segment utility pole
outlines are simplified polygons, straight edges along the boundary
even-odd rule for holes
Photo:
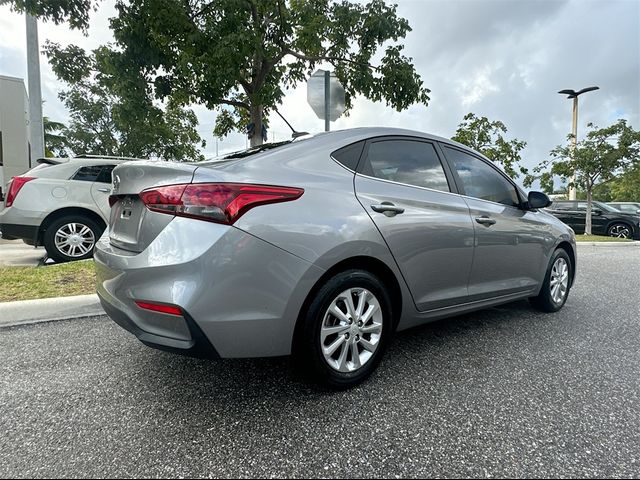
[[[325,128],[325,132],[330,132],[330,109],[331,105],[330,88],[330,80],[331,72],[327,69],[324,73],[324,106]]]
[[[41,158],[45,156],[44,147],[44,136],[42,106],[41,83],[39,49],[37,22],[36,18],[27,13],[26,18],[27,62],[29,104],[29,126],[30,148],[31,153],[30,158],[30,167],[33,167],[36,159]]]

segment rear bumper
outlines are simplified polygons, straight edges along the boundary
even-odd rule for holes
[[[14,224],[0,223],[0,230],[2,239],[10,240],[23,239],[32,242],[36,242],[39,230],[39,226],[22,225]]]
[[[291,254],[237,228],[184,218],[175,218],[142,253],[133,253],[115,248],[110,244],[107,232],[98,243],[94,255],[97,277],[97,291],[107,314],[119,325],[137,336],[140,341],[152,347],[194,356],[220,358],[263,357],[289,355],[298,314],[308,292],[322,274],[322,270]],[[181,317],[142,310],[135,304],[136,300],[179,306],[185,314]]]

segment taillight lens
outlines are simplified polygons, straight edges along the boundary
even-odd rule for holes
[[[35,179],[34,177],[22,177],[14,177],[11,182],[9,188],[6,199],[5,206],[10,207],[14,204],[15,199],[22,188],[26,183]]]
[[[295,200],[303,194],[305,190],[298,188],[247,184],[225,183],[207,184],[192,184],[174,185],[145,190],[139,196],[148,209],[152,211],[231,225],[241,216],[251,208],[262,205]]]

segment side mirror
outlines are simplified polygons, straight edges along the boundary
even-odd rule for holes
[[[592,210],[592,214],[598,216],[603,214],[601,213],[603,213],[601,209],[593,207]]]
[[[547,195],[541,192],[531,191],[528,195],[528,204],[530,209],[536,209],[545,208],[551,205],[552,202]]]

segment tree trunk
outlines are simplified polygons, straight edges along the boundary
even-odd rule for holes
[[[586,215],[585,230],[585,234],[590,235],[592,234],[592,186],[587,184],[587,208]]]
[[[251,122],[254,125],[253,134],[250,138],[250,147],[258,146],[263,144],[262,129],[262,105],[258,105],[252,104],[250,114]]]

